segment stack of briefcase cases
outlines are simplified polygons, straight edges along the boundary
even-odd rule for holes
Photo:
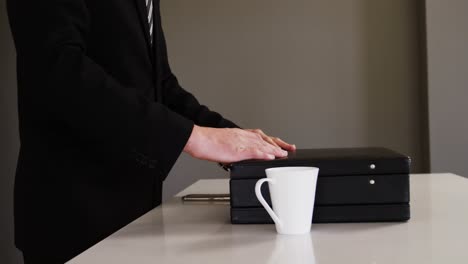
[[[261,178],[266,177],[265,169],[273,167],[294,166],[310,166],[319,168],[313,217],[313,223],[405,221],[410,218],[409,187],[410,157],[385,148],[338,148],[334,149],[302,149],[289,153],[289,157],[270,161],[250,160],[235,163],[230,166],[230,186],[231,224],[260,224],[273,223],[272,219],[257,199],[255,193],[255,184]],[[261,190],[264,197],[271,206],[268,184],[264,184]]]

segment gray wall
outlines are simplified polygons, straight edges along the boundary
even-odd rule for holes
[[[419,13],[420,1],[394,0],[318,0],[314,1],[298,0],[216,0],[165,0],[162,6],[164,23],[172,67],[183,86],[190,90],[204,103],[221,112],[244,127],[252,128],[259,127],[271,134],[278,135],[302,148],[371,146],[384,146],[412,155],[414,162],[414,171],[421,171],[425,166],[424,161],[421,123],[426,117],[421,115],[420,50]],[[166,182],[166,198],[198,178],[228,177],[215,166],[183,156]]]
[[[426,0],[426,7],[427,27],[428,81],[429,115],[430,139],[431,171],[444,172],[448,171],[468,176],[468,55],[468,18],[467,14],[468,8],[468,0]]]
[[[245,127],[259,127],[272,134],[277,135],[303,148],[323,147],[384,146],[412,155],[414,161],[414,172],[424,169],[420,120],[424,119],[420,111],[418,1],[396,0],[318,0],[314,1],[298,0],[210,0],[163,0],[162,8],[172,65],[182,84],[203,102]],[[0,16],[0,117],[1,121],[0,140],[0,178],[1,227],[2,241],[7,244],[0,247],[0,263],[19,263],[18,256],[12,245],[12,186],[18,147],[14,53],[2,0]],[[214,164],[194,160],[183,154],[166,183],[165,198],[199,178],[228,177]]]
[[[11,37],[5,9],[5,0],[0,0],[0,237],[0,263],[20,263],[20,255],[13,245],[13,196],[13,183],[19,144],[16,97],[16,90],[15,51]]]

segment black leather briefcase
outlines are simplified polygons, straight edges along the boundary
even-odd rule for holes
[[[230,169],[231,175],[230,183],[231,223],[236,224],[251,224],[274,223],[256,198],[254,188],[258,179],[266,177],[265,169],[273,167],[292,166],[311,166],[319,168],[313,222],[319,223],[332,222],[366,222],[389,221],[405,221],[410,218],[409,195],[409,182],[410,158],[406,156],[385,148],[343,148],[339,149],[300,149],[289,154],[287,158],[270,161],[250,160],[232,164]],[[263,184],[262,193],[271,207],[268,184]]]

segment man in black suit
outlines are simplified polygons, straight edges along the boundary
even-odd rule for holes
[[[246,159],[271,159],[288,155],[283,149],[293,150],[295,146],[266,135],[259,130],[244,130],[199,103],[194,96],[180,87],[169,66],[159,10],[159,0],[111,0],[9,0],[6,4],[17,53],[18,94],[21,146],[15,182],[15,234],[17,247],[22,250],[26,263],[63,263],[161,203],[162,184],[182,150],[196,158],[223,163],[228,163]]]

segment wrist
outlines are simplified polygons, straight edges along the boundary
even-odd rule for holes
[[[196,145],[196,144],[199,140],[201,131],[201,127],[194,125],[190,136],[183,150],[185,152],[193,156],[193,151]]]

